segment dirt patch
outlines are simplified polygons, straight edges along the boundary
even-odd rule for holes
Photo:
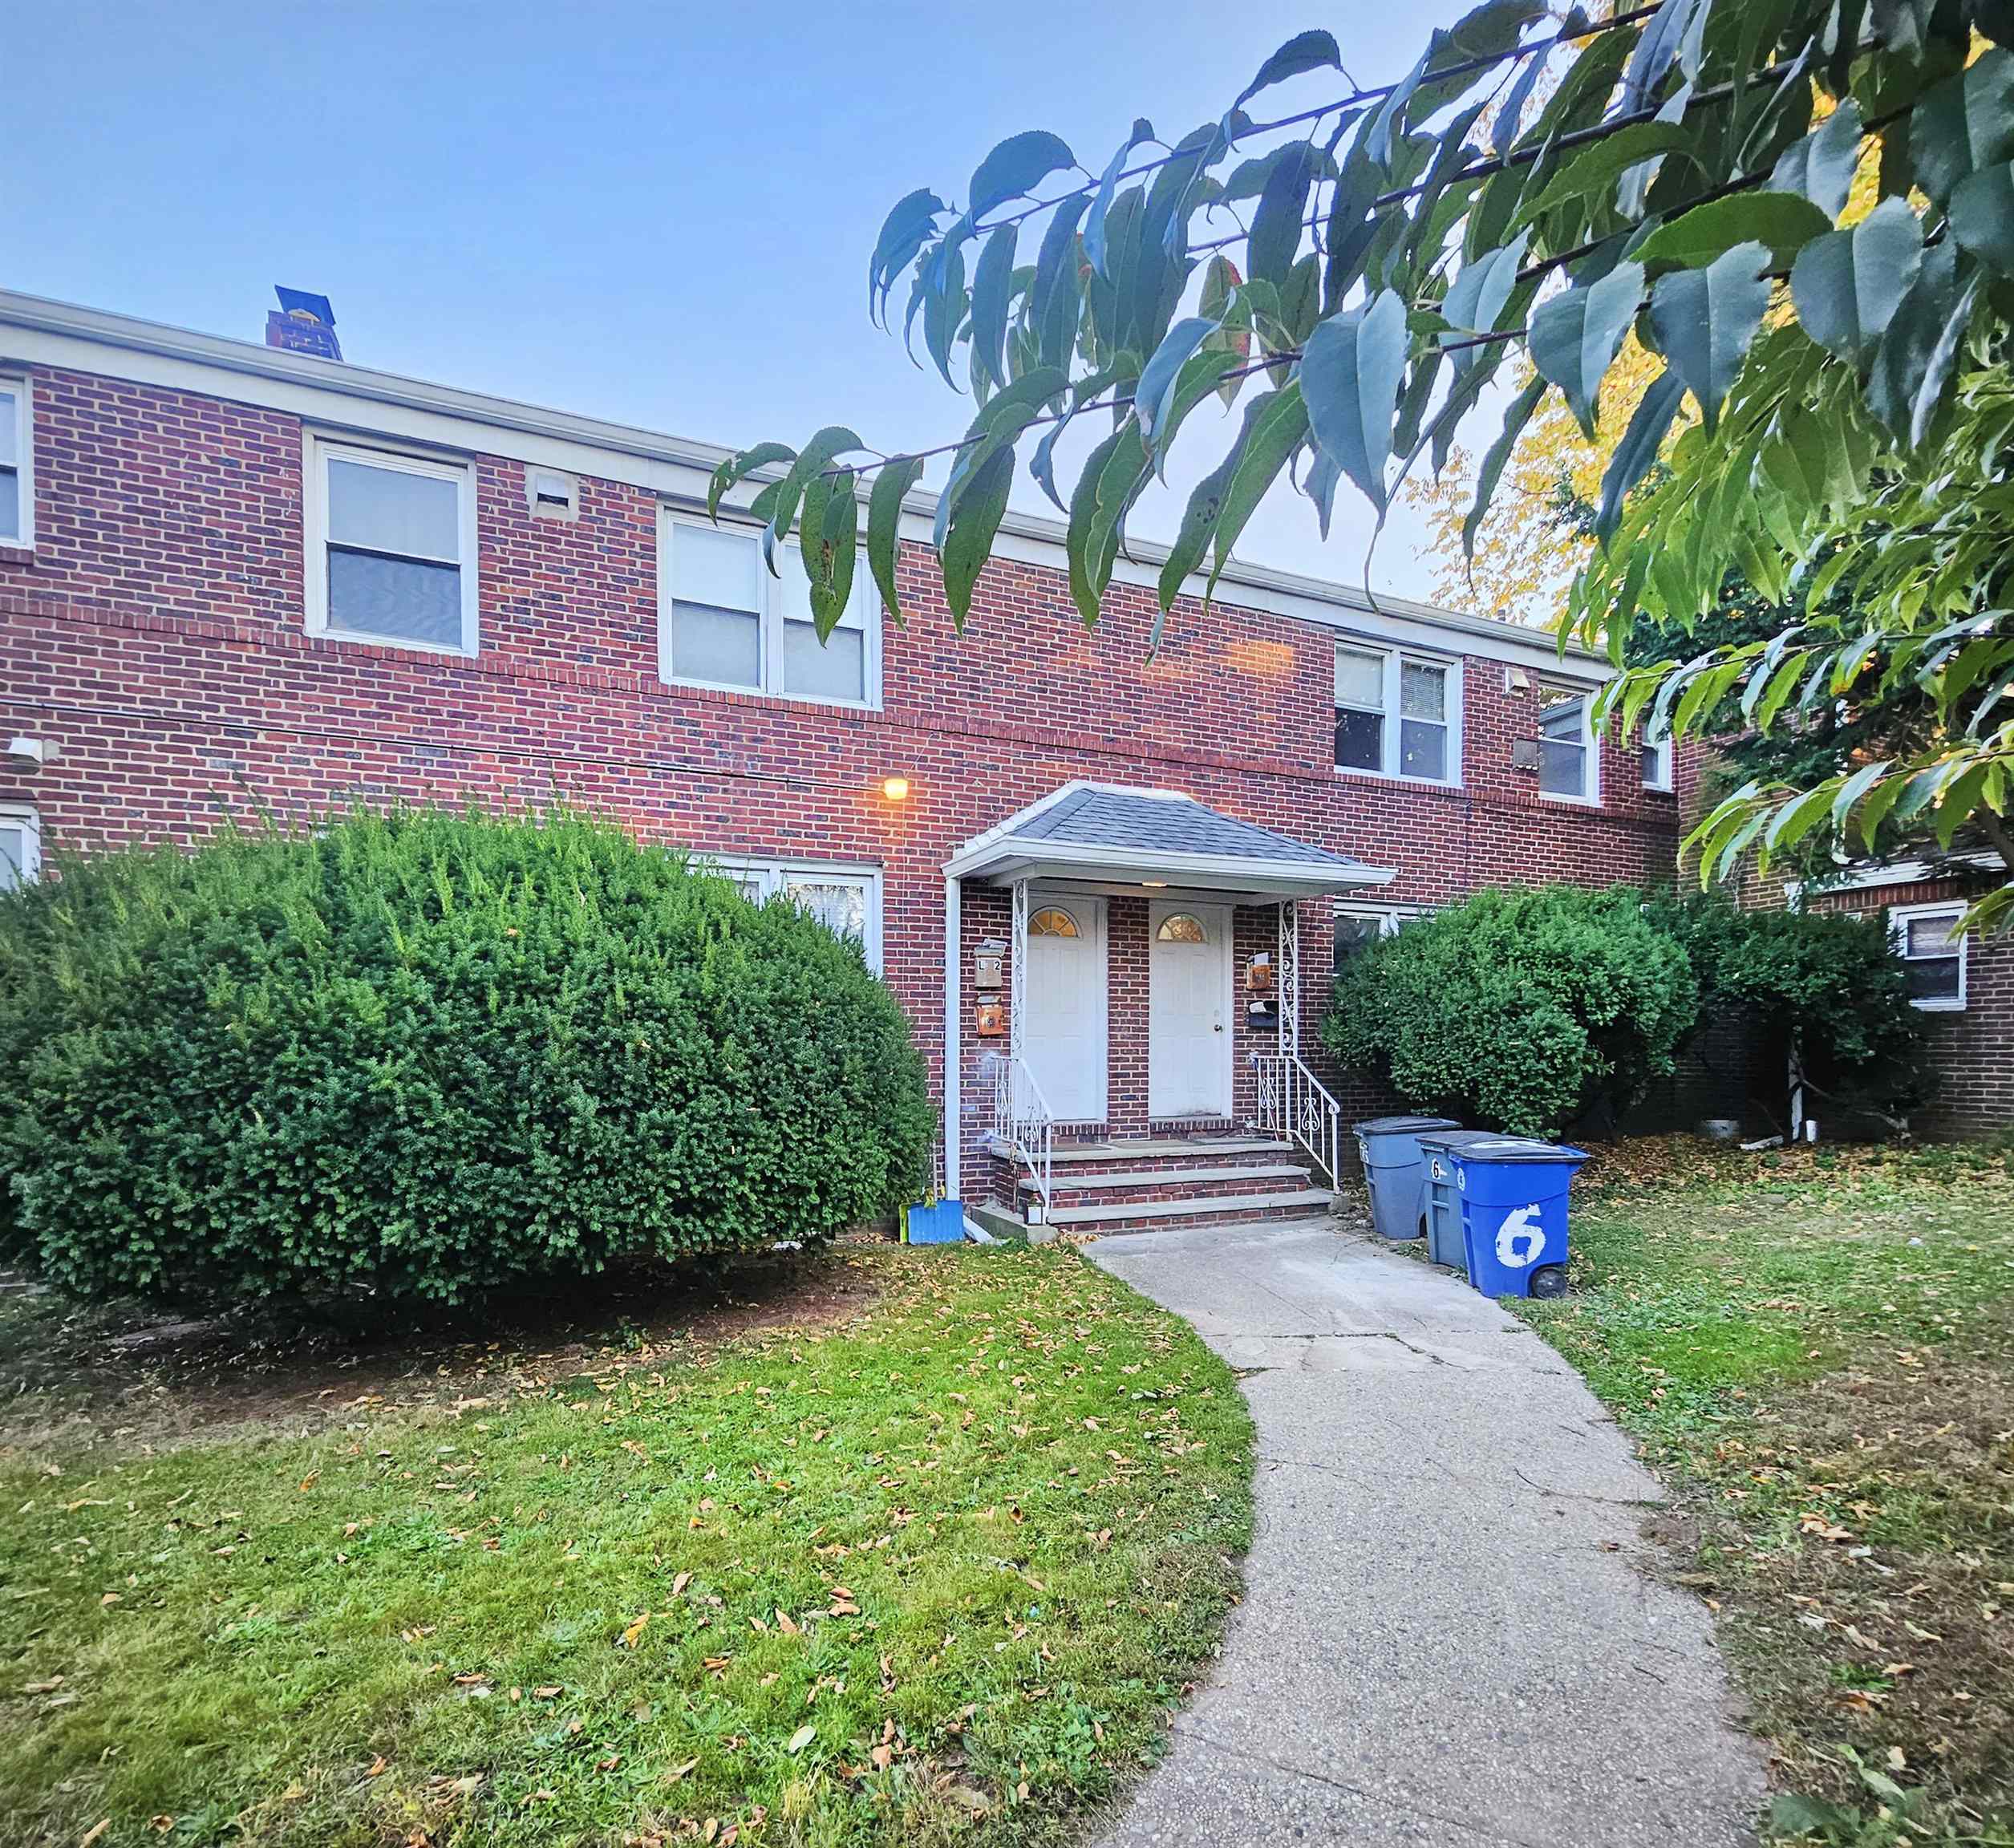
[[[1684,1490],[1680,1530],[1696,1544],[1701,1570],[1683,1576],[1716,1604],[1725,1643],[1740,1660],[1757,1727],[1773,1741],[1781,1783],[1847,1802],[1865,1797],[1846,1747],[1899,1783],[1927,1789],[1976,1823],[2014,1814],[2014,1314],[1960,1346],[1896,1350],[1781,1396],[1719,1447],[1714,1474]],[[1743,1505],[1755,1499],[1781,1511],[1761,1530]]]
[[[748,1258],[710,1275],[637,1269],[457,1313],[408,1318],[388,1328],[270,1311],[202,1321],[131,1305],[77,1306],[12,1274],[0,1276],[0,1449],[27,1450],[73,1446],[107,1437],[143,1444],[229,1433],[255,1423],[294,1431],[314,1428],[363,1402],[396,1408],[510,1396],[617,1364],[662,1365],[753,1332],[850,1321],[874,1307],[884,1288],[874,1262],[860,1245],[844,1243],[828,1251]]]

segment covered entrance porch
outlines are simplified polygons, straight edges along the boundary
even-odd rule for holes
[[[1393,874],[1230,817],[1179,792],[1073,782],[965,844],[946,864],[945,1172],[948,1187],[974,1206],[988,1198],[1031,1222],[1105,1230],[1198,1218],[1278,1217],[1319,1210],[1339,1158],[1341,1128],[1333,1103],[1300,1056],[1303,1015],[1326,980],[1326,967],[1304,980],[1298,907],[1303,901],[1388,881]]]

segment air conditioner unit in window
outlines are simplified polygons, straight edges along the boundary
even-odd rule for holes
[[[1515,769],[1535,772],[1540,765],[1540,743],[1535,739],[1522,738],[1512,740],[1511,751],[1511,765]]]

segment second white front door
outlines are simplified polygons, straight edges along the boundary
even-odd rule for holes
[[[1021,1043],[1022,1055],[1056,1120],[1074,1123],[1102,1123],[1106,1120],[1107,982],[1104,900],[1073,894],[1056,900],[1031,895]]]
[[[1189,1116],[1230,1116],[1232,1101],[1230,914],[1227,907],[1157,902],[1149,906],[1149,1114],[1157,1120]]]

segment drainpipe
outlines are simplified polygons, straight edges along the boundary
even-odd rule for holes
[[[960,1043],[962,931],[961,890],[956,877],[946,878],[943,1064],[943,1108],[945,1196],[962,1200],[960,1166],[962,1135],[961,1108],[962,1054]]]

